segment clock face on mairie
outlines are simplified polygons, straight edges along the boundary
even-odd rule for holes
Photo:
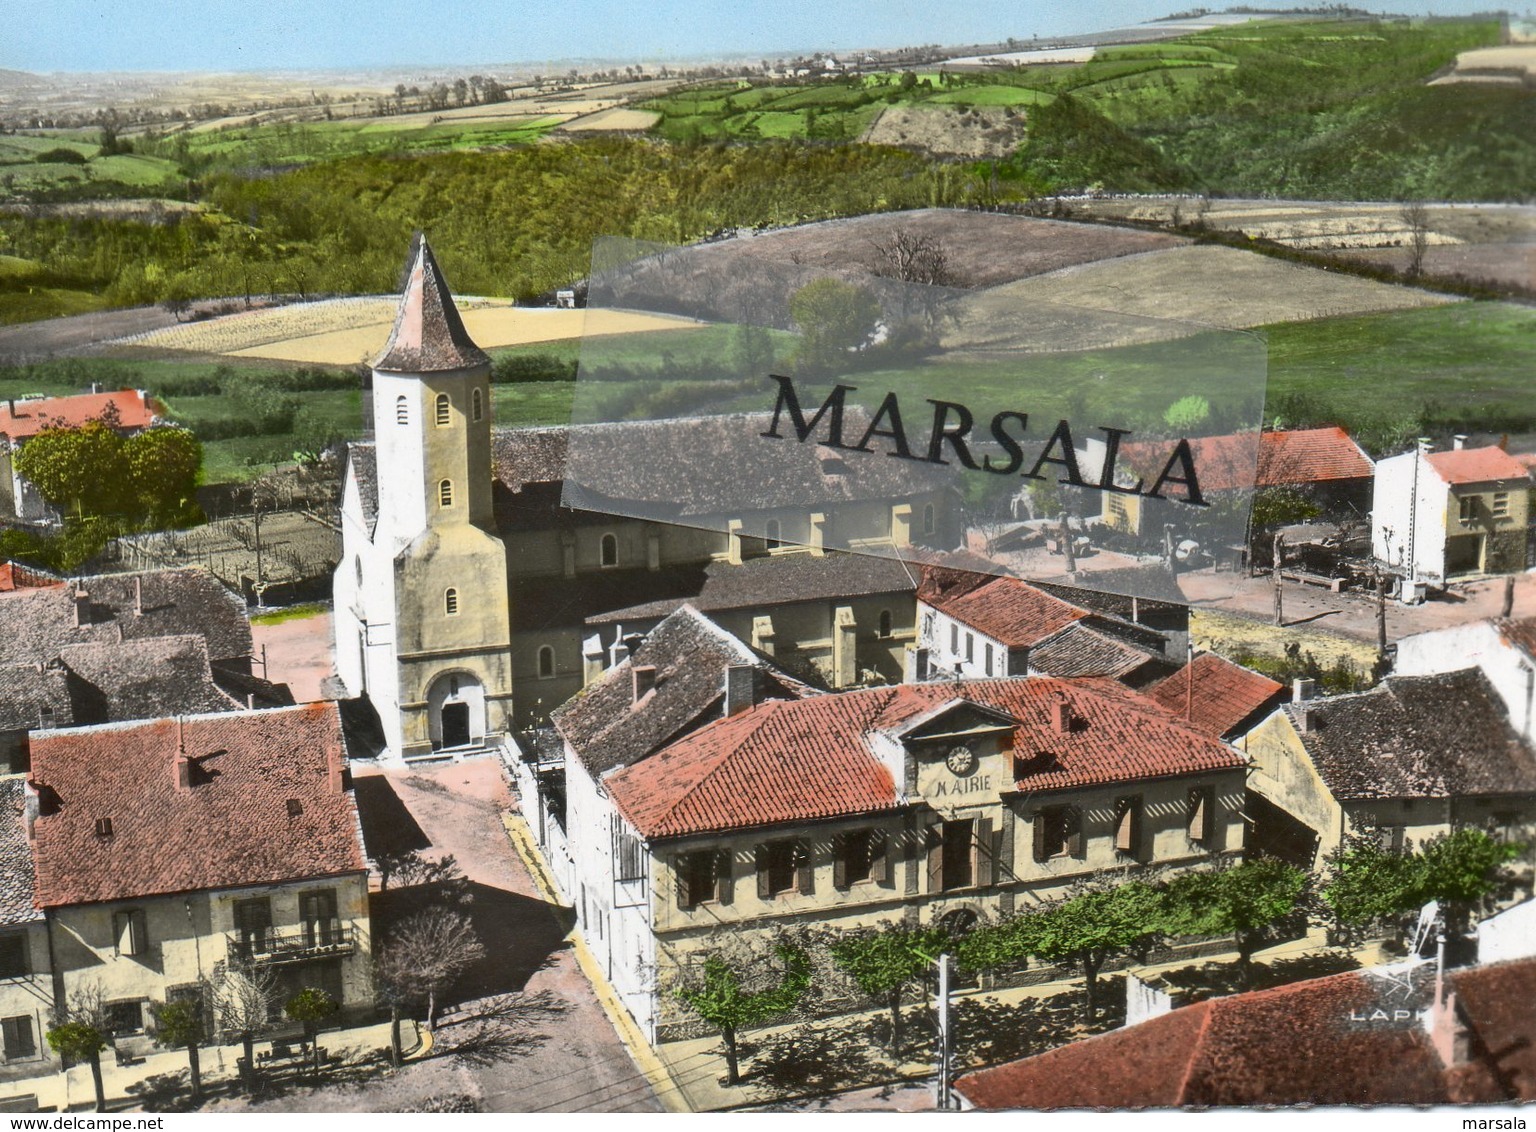
[[[978,759],[974,751],[968,745],[960,744],[950,749],[945,758],[945,764],[950,771],[958,777],[963,777],[973,772],[978,764]]]

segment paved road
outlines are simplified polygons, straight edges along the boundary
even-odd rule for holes
[[[565,938],[571,922],[568,911],[545,903],[510,843],[501,822],[502,811],[516,808],[494,760],[485,759],[422,770],[392,771],[367,785],[369,776],[359,776],[361,804],[368,804],[383,787],[396,797],[430,846],[423,855],[453,854],[474,889],[471,914],[488,956],[467,974],[471,992],[488,996],[447,1014],[439,1035],[445,1047],[453,1044],[478,1025],[472,1018],[499,994],[522,992],[524,1000],[552,1004],[554,1013],[538,1009],[536,1021],[518,1031],[506,1046],[474,1059],[454,1076],[472,1081],[483,1111],[662,1111],[649,1084],[630,1057],[598,1003]],[[423,1063],[423,1072],[439,1071]]]

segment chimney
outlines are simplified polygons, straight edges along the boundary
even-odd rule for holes
[[[254,692],[248,692],[246,698],[246,706],[247,710],[255,710],[255,696]]]
[[[1304,703],[1295,710],[1295,719],[1298,732],[1302,734],[1311,734],[1316,728],[1315,707],[1310,703]]]
[[[1466,1064],[1470,1053],[1470,1035],[1460,1016],[1456,994],[1452,991],[1443,1002],[1435,1002],[1425,1016],[1424,1023],[1429,1032],[1433,1048],[1447,1070]]]
[[[1059,734],[1067,734],[1071,732],[1073,720],[1073,715],[1070,702],[1063,696],[1052,702],[1051,709],[1052,729]]]
[[[1315,695],[1315,681],[1310,678],[1297,678],[1293,680],[1292,695],[1293,702],[1299,703],[1313,699]]]
[[[1430,437],[1421,437],[1417,438],[1417,448],[1421,454],[1429,454],[1433,449],[1433,443]]]
[[[609,647],[609,667],[615,667],[629,657],[630,651],[621,626],[616,627],[614,643]]]
[[[188,791],[192,785],[193,767],[191,758],[183,751],[178,751],[175,758],[176,788],[180,791]]]
[[[135,575],[133,579],[134,601],[134,616],[142,616],[143,612],[143,582],[142,575]]]
[[[35,840],[35,824],[41,812],[41,794],[40,785],[29,779],[24,782],[24,822],[27,837],[29,841]]]
[[[339,751],[332,749],[327,751],[327,787],[329,792],[333,794],[343,794],[346,788],[344,760]]]
[[[74,610],[74,628],[82,628],[91,624],[91,609],[90,596],[87,591],[77,589],[73,594]]]
[[[725,675],[724,700],[724,715],[728,718],[755,707],[757,699],[757,668],[752,664],[732,664],[727,667]]]
[[[643,697],[654,689],[656,681],[656,667],[651,665],[636,665],[632,667],[633,695],[633,703],[639,703]]]
[[[1464,450],[1468,437],[1466,434],[1457,434],[1453,436],[1453,450]]]

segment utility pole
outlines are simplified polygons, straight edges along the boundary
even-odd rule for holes
[[[950,970],[951,956],[946,952],[938,957],[937,1017],[938,1021],[938,1069],[939,1077],[937,1106],[942,1112],[951,1108],[952,1040],[950,1013]]]
[[[1066,558],[1066,569],[1069,574],[1075,572],[1075,556],[1072,541],[1072,535],[1069,524],[1068,514],[1064,509],[1060,514],[1060,526],[1063,551]]]
[[[1504,591],[1500,617],[1505,620],[1512,617],[1516,579],[1512,574],[1504,579]]]
[[[1378,567],[1375,572],[1376,608],[1378,658],[1378,667],[1383,673],[1386,669],[1388,647],[1385,597],[1386,591],[1386,574]]]
[[[1283,536],[1277,532],[1274,538],[1273,549],[1273,570],[1274,602],[1273,623],[1277,626],[1283,626],[1283,579],[1282,575],[1283,553]]]

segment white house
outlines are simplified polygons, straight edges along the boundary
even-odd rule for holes
[[[1430,675],[1478,667],[1505,705],[1512,727],[1528,741],[1536,737],[1536,618],[1487,620],[1414,635],[1398,641],[1395,671],[1402,675]]]

